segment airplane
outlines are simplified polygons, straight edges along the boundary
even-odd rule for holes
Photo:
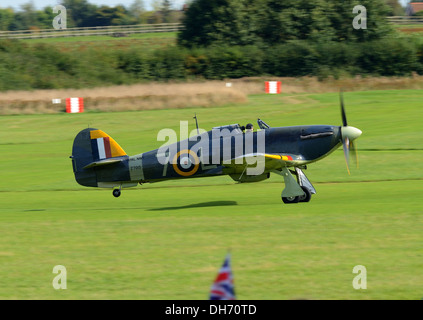
[[[303,171],[310,164],[325,158],[342,145],[348,172],[350,155],[358,163],[356,148],[354,142],[362,134],[361,130],[348,125],[342,94],[340,101],[341,106],[342,126],[330,125],[313,125],[278,127],[271,127],[259,118],[257,122],[261,130],[247,134],[239,124],[216,127],[209,131],[200,133],[196,116],[197,130],[198,134],[193,137],[150,151],[131,156],[126,153],[113,138],[101,130],[93,128],[86,128],[79,132],[74,140],[71,158],[75,179],[80,185],[89,187],[112,188],[114,197],[120,197],[122,188],[167,180],[228,175],[234,180],[241,183],[267,180],[272,172],[283,177],[285,186],[281,195],[282,201],[286,204],[309,202],[316,190]],[[242,148],[237,147],[235,141],[242,141]],[[225,153],[225,147],[229,144],[229,151]],[[261,170],[253,171],[260,166]],[[247,143],[251,143],[248,150]]]

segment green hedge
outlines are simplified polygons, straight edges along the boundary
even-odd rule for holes
[[[331,42],[313,43],[306,41],[293,41],[283,45],[267,46],[225,46],[189,49],[172,46],[146,51],[141,47],[134,46],[127,50],[120,50],[106,47],[101,49],[83,48],[67,51],[59,50],[47,45],[30,45],[17,41],[0,41],[0,91],[24,89],[78,88],[120,84],[128,84],[146,81],[184,80],[194,78],[214,79],[235,78],[257,76],[302,76],[309,75],[324,78],[329,76],[352,75],[400,76],[410,75],[413,71],[423,75],[423,40],[415,37],[378,40],[365,43],[347,43]]]

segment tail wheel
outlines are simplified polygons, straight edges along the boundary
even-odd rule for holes
[[[311,199],[311,193],[308,188],[307,188],[303,186],[300,187],[304,190],[305,195],[299,197],[299,202],[309,202]]]
[[[296,197],[282,197],[282,201],[286,204],[298,203],[299,202],[299,198],[301,197],[297,196],[294,196]]]
[[[119,197],[121,195],[121,191],[118,189],[114,189],[113,192],[113,196],[115,197]]]

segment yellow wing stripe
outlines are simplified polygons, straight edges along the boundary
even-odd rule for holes
[[[283,158],[279,155],[277,155],[265,154],[265,157],[268,158],[280,160]]]
[[[294,159],[290,156],[285,156],[270,154],[265,154],[265,157],[278,160],[288,161],[292,161]]]

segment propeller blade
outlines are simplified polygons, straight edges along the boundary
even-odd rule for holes
[[[344,140],[343,138],[343,149],[346,162],[347,169],[349,176],[350,174],[349,164],[349,160],[350,154],[349,156],[350,141],[347,136]]]
[[[347,121],[345,109],[343,96],[343,92],[341,89],[340,94],[340,98],[341,112],[343,124],[344,127],[348,126]]]
[[[357,150],[354,142],[357,138],[361,136],[362,131],[354,127],[348,126],[344,103],[343,92],[341,88],[340,93],[340,99],[341,113],[343,125],[340,129],[341,131],[341,136],[346,163],[348,174],[350,174],[349,161],[350,163],[350,157],[352,157],[355,163],[357,168],[359,167]],[[351,154],[350,152],[351,149]]]
[[[358,155],[355,142],[353,141],[352,140],[350,144],[351,156],[355,163],[358,170],[359,166]]]

